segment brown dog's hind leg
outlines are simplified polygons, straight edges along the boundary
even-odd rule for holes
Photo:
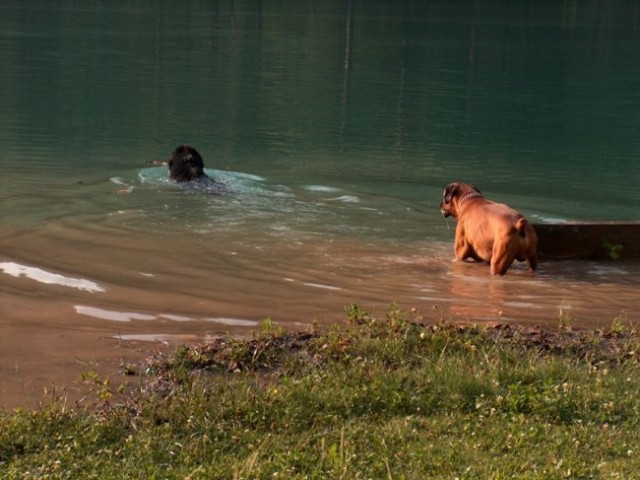
[[[501,275],[505,275],[510,267],[514,260],[513,255],[510,255],[508,249],[503,245],[501,245],[496,242],[494,245],[494,247],[490,264],[490,273],[494,275],[498,274]]]
[[[502,276],[506,274],[513,261],[508,259],[502,259],[496,263],[492,260],[490,269],[490,273],[494,275],[498,274]]]

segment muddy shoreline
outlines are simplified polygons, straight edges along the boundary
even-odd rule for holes
[[[111,337],[98,339],[100,354],[88,361],[74,355],[64,360],[64,368],[59,377],[38,375],[22,376],[20,367],[13,371],[4,368],[1,408],[8,410],[19,408],[33,409],[52,403],[85,406],[99,402],[96,385],[100,383],[113,392],[120,390],[127,396],[141,392],[152,393],[171,391],[171,368],[179,354],[193,372],[225,375],[249,370],[276,373],[279,366],[273,360],[279,356],[295,354],[305,362],[322,363],[322,355],[318,355],[315,344],[333,328],[348,329],[348,324],[342,322],[333,326],[313,326],[289,330],[275,324],[278,334],[264,336],[260,329],[253,329],[237,334],[219,334],[204,336],[187,335],[151,341],[136,339],[123,340]],[[595,329],[575,328],[569,320],[559,321],[556,327],[494,322],[415,322],[410,325],[426,335],[444,331],[461,336],[485,336],[492,342],[529,352],[567,356],[595,363],[620,362],[621,357],[636,356],[636,351],[628,351],[629,342],[638,337],[638,332],[622,317],[613,321],[610,327]],[[246,352],[244,356],[238,356],[239,347]],[[24,371],[30,372],[29,365],[24,365]],[[118,401],[118,394],[113,400]]]
[[[576,329],[568,325],[561,325],[555,330],[545,327],[502,324],[475,324],[467,322],[463,324],[437,324],[411,323],[401,328],[417,329],[422,337],[444,332],[464,337],[483,337],[496,344],[507,345],[525,352],[533,351],[543,355],[547,354],[567,356],[593,363],[619,362],[622,356],[630,358],[638,357],[640,352],[627,351],[628,341],[638,338],[638,331],[623,323],[614,323],[611,328],[594,330]],[[321,362],[320,357],[309,354],[310,344],[329,335],[330,330],[313,328],[305,331],[283,331],[246,339],[223,336],[215,337],[206,341],[183,345],[180,355],[187,360],[189,367],[194,370],[206,370],[218,373],[235,373],[243,371],[270,371],[277,367],[277,362],[271,362],[282,352],[295,353],[310,362]],[[143,371],[162,372],[176,359],[162,355],[146,359],[141,365]],[[237,352],[239,344],[247,351],[246,355],[239,356]]]

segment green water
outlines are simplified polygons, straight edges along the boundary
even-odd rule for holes
[[[342,306],[355,300],[379,308],[392,300],[429,312],[427,318],[474,318],[526,322],[554,322],[560,311],[572,310],[578,322],[588,325],[607,323],[622,312],[633,317],[640,309],[638,263],[597,264],[574,262],[544,264],[534,277],[518,266],[504,279],[490,279],[484,266],[451,264],[454,222],[444,222],[437,208],[444,185],[455,179],[474,183],[493,199],[508,202],[535,222],[581,219],[638,221],[640,214],[640,5],[636,2],[361,1],[291,2],[130,2],[4,1],[0,7],[0,158],[1,298],[5,338],[23,338],[27,323],[46,339],[58,321],[70,332],[94,327],[96,334],[202,333],[253,324],[268,315],[291,326],[340,319]],[[180,143],[193,144],[203,156],[209,173],[224,180],[234,194],[214,197],[179,188],[168,180],[166,169],[146,162],[164,159]]]
[[[496,195],[523,195],[520,208],[552,217],[626,219],[638,218],[640,167],[640,12],[634,1],[593,4],[578,2],[455,2],[241,2],[183,3],[8,2],[1,7],[0,141],[4,173],[19,185],[28,168],[29,184],[47,189],[48,183],[69,179],[91,181],[131,173],[145,160],[165,157],[177,143],[191,143],[203,152],[207,166],[256,174],[287,183],[325,183],[413,202],[436,201],[443,186],[452,179],[465,179]]]

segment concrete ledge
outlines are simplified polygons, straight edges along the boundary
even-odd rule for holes
[[[538,252],[541,259],[566,259],[575,258],[600,259],[640,258],[640,222],[578,222],[574,223],[550,224],[534,224],[533,226],[538,236]]]

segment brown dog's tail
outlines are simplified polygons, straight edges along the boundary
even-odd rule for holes
[[[518,233],[519,237],[525,238],[527,234],[526,232],[526,228],[528,224],[528,221],[523,216],[516,221],[515,228]]]

